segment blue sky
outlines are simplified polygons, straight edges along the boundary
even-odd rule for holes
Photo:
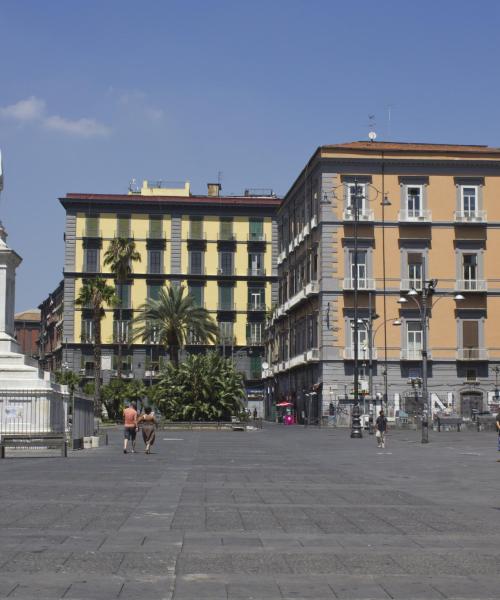
[[[283,195],[317,145],[367,138],[369,114],[375,114],[379,139],[456,143],[479,143],[500,146],[499,2],[362,1],[308,0],[201,1],[55,0],[2,0],[0,9],[0,146],[4,155],[5,188],[0,201],[0,216],[10,233],[9,242],[24,257],[17,279],[17,309],[36,306],[62,278],[64,213],[56,198],[70,191],[124,193],[131,178],[190,179],[193,191],[204,193],[206,183],[222,172],[223,193],[240,192],[246,187],[270,187]],[[388,128],[388,107],[391,106],[391,124]]]

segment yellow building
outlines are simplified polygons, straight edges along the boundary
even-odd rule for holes
[[[422,353],[423,347],[422,286],[436,287],[429,301],[428,338],[428,387],[433,411],[450,410],[469,418],[475,410],[496,410],[496,377],[500,354],[500,271],[496,258],[500,252],[500,149],[478,146],[369,142],[355,142],[319,147],[289,190],[278,213],[279,243],[278,265],[279,299],[270,331],[268,384],[269,410],[277,399],[290,398],[300,417],[308,414],[313,420],[326,416],[331,406],[353,401],[355,278],[357,282],[358,330],[358,361],[361,391],[366,399],[385,399],[392,417],[401,409],[414,414],[422,409]]]
[[[219,323],[221,351],[234,358],[250,387],[260,384],[263,347],[263,327],[266,311],[273,303],[273,284],[275,280],[276,240],[275,214],[280,202],[271,192],[247,190],[243,196],[220,196],[220,184],[209,184],[207,195],[191,195],[189,183],[144,182],[143,186],[125,195],[71,193],[60,199],[66,211],[64,284],[64,334],[67,362],[71,368],[91,377],[94,369],[91,343],[93,334],[90,316],[85,309],[78,309],[74,303],[85,278],[100,275],[113,284],[112,274],[103,266],[103,258],[110,241],[116,237],[133,238],[142,261],[134,264],[132,277],[120,291],[122,302],[121,323],[118,310],[107,309],[102,324],[104,378],[109,377],[116,368],[117,339],[129,342],[130,321],[147,298],[155,298],[161,286],[171,283],[184,284],[199,305],[205,306]],[[126,343],[124,347],[123,370],[126,375],[150,381],[158,374],[159,364],[165,359],[164,351],[153,345]],[[187,351],[196,351],[201,347],[192,339]]]

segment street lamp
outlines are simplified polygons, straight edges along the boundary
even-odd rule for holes
[[[432,304],[432,297],[436,289],[438,283],[437,279],[426,280],[424,271],[422,274],[422,290],[418,291],[413,287],[406,295],[418,306],[422,333],[422,346],[421,350],[422,360],[422,432],[421,443],[429,443],[429,419],[432,419],[432,401],[428,391],[428,317],[429,309],[436,305],[444,296],[442,296]],[[402,305],[406,304],[409,301],[404,297],[400,297],[397,302]],[[454,300],[459,301],[464,299],[463,294],[454,294]]]

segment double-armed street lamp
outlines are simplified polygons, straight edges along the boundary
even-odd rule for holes
[[[422,432],[421,443],[429,443],[429,419],[432,420],[432,399],[428,392],[428,329],[429,311],[441,300],[447,296],[442,296],[433,303],[432,299],[438,283],[437,279],[426,280],[424,272],[422,274],[422,289],[418,290],[413,287],[406,295],[418,307],[422,334],[421,356],[422,358]],[[456,301],[461,301],[465,297],[461,294],[457,293],[452,297]],[[408,302],[407,298],[402,296],[398,299],[398,303],[403,305]]]

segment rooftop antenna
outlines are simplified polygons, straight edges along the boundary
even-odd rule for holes
[[[370,142],[374,142],[377,137],[377,135],[375,131],[375,115],[368,115],[369,119],[369,130],[368,137],[370,141]]]
[[[391,138],[391,115],[393,106],[390,103],[387,107],[388,118],[387,131],[387,135],[389,141]]]
[[[218,172],[217,179],[218,184],[221,185],[222,177],[223,174],[222,171],[219,170]]]

